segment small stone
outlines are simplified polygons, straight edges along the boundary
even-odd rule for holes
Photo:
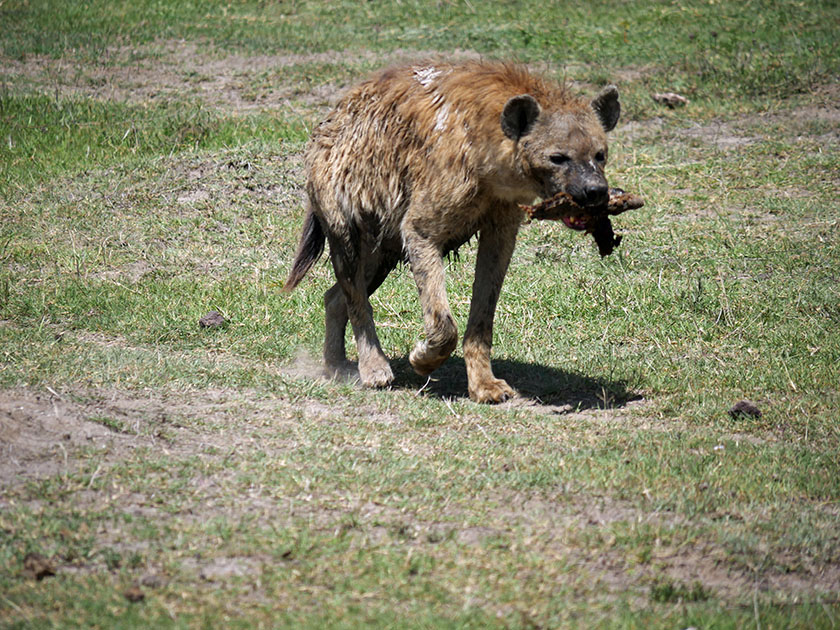
[[[736,419],[742,416],[746,416],[754,418],[760,418],[762,414],[761,410],[751,402],[748,400],[740,400],[727,411],[732,418]]]
[[[145,599],[145,594],[139,586],[135,584],[128,588],[124,593],[124,597],[131,602],[139,602]]]
[[[666,92],[664,93],[657,93],[651,95],[654,101],[658,103],[663,104],[672,109],[678,107],[686,106],[690,100],[679,94],[671,92]]]
[[[213,328],[220,327],[227,323],[227,321],[219,311],[211,311],[199,319],[199,325],[203,328]]]
[[[159,575],[153,574],[146,574],[140,579],[140,584],[149,588],[159,588],[163,585],[164,581]]]
[[[23,560],[24,572],[27,576],[33,577],[39,581],[47,577],[55,575],[55,569],[51,561],[43,555],[36,553],[28,553]]]

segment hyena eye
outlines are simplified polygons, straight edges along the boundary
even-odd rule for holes
[[[570,160],[569,156],[561,153],[553,154],[549,157],[550,162],[556,165],[560,165],[564,164]]]
[[[605,162],[606,158],[606,156],[605,152],[601,151],[599,151],[595,156],[595,160],[598,162]]]

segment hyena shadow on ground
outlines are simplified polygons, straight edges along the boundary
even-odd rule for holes
[[[642,397],[624,381],[595,378],[565,370],[538,364],[500,358],[494,360],[494,366],[499,376],[507,380],[520,394],[519,402],[541,404],[559,413],[589,409],[620,408]],[[394,389],[409,389],[442,399],[453,398],[469,398],[468,385],[464,359],[454,355],[428,378],[417,375],[412,368],[407,356],[393,358],[391,362],[396,378]]]

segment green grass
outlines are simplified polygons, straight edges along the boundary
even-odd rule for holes
[[[211,44],[221,49],[262,53],[348,51],[351,57],[367,51],[382,52],[404,49],[443,51],[459,48],[496,56],[510,57],[573,68],[576,80],[613,81],[615,69],[644,67],[643,89],[675,89],[700,100],[712,100],[717,107],[730,107],[761,96],[779,97],[805,91],[836,76],[838,9],[833,2],[713,2],[709,1],[624,3],[618,11],[612,2],[568,2],[560,8],[529,0],[520,2],[382,2],[368,3],[321,1],[282,3],[246,2],[93,2],[82,5],[65,2],[5,2],[0,13],[9,27],[4,36],[2,53],[11,58],[42,55],[107,59],[116,49],[182,38]]]
[[[58,174],[120,164],[128,166],[137,160],[187,151],[207,150],[241,145],[259,140],[272,143],[299,143],[306,137],[303,125],[299,122],[261,115],[225,117],[204,108],[175,103],[134,106],[83,99],[65,99],[43,94],[19,94],[7,92],[0,95],[0,120],[4,141],[0,151],[0,185],[10,193],[21,187],[27,187]]]
[[[837,48],[838,6],[824,2],[575,2],[559,5],[531,2],[50,2],[7,2],[0,7],[0,360],[0,627],[581,628],[834,628],[840,618],[840,503],[838,217]],[[280,293],[303,215],[302,145],[336,93],[382,64],[455,49],[525,61],[588,92],[611,80],[620,85],[625,115],[611,143],[610,180],[645,197],[646,207],[615,219],[624,240],[616,253],[602,261],[587,238],[544,222],[523,228],[498,309],[494,343],[495,369],[534,403],[490,408],[470,403],[459,352],[428,382],[412,373],[406,357],[423,328],[409,269],[395,271],[373,298],[376,321],[399,380],[391,391],[369,391],[316,377],[323,330],[321,295],[332,283],[330,266],[322,261],[294,294]],[[461,331],[466,325],[475,249],[467,245],[447,268],[450,301]],[[23,571],[29,552],[49,557],[58,574],[38,581]],[[648,95],[665,89],[684,93],[692,104],[674,111],[658,108]],[[726,409],[743,397],[755,401],[763,415],[730,417]],[[196,322],[211,309],[224,313],[228,326],[204,330]],[[146,597],[131,603],[123,593],[137,583]]]

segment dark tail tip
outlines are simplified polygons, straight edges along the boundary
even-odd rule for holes
[[[326,237],[320,222],[310,209],[306,215],[300,240],[291,271],[283,288],[283,292],[290,292],[295,288],[323,253]]]

